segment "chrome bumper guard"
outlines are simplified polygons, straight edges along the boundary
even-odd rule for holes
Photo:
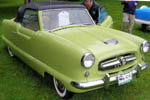
[[[89,88],[103,85],[105,89],[106,87],[106,90],[109,86],[109,83],[113,82],[118,80],[118,75],[116,76],[110,77],[109,73],[107,73],[104,78],[99,80],[88,82],[74,82],[74,81],[70,83],[75,87],[81,89],[85,89]],[[139,76],[140,78],[140,73],[141,71],[146,69],[148,65],[147,62],[142,66],[141,64],[138,64],[136,68],[134,70],[130,71],[134,76],[136,74],[137,79]]]

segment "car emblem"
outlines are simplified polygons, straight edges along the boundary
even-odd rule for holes
[[[127,63],[125,58],[123,57],[121,57],[120,60],[121,60],[121,64],[124,65]]]

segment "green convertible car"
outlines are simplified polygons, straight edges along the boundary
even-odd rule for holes
[[[16,56],[22,60],[40,74],[44,77],[48,76],[52,76],[53,80],[54,86],[58,95],[63,98],[67,98],[71,97],[73,93],[81,93],[101,88],[107,88],[113,84],[123,85],[131,81],[134,77],[133,76],[139,77],[141,71],[147,68],[147,63],[144,56],[149,50],[149,42],[139,37],[116,30],[109,28],[112,24],[112,19],[109,15],[105,19],[101,24],[97,25],[94,22],[86,9],[83,5],[74,4],[62,2],[33,2],[26,5],[20,7],[18,11],[17,17],[10,20],[3,20],[3,33],[2,38],[8,47],[8,53],[12,56]]]

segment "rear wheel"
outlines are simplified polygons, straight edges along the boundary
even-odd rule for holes
[[[11,57],[14,57],[14,55],[10,47],[8,45],[7,49],[8,53]]]
[[[54,77],[53,76],[53,80],[54,86],[58,95],[63,98],[68,99],[72,97],[73,95],[73,93],[67,90],[63,84]]]
[[[142,31],[145,32],[147,31],[147,26],[149,25],[143,24],[142,25]]]

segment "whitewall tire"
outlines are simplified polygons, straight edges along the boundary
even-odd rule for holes
[[[56,91],[58,95],[62,98],[63,98],[67,99],[72,97],[73,95],[73,93],[68,91],[63,84],[54,77],[53,78],[53,83]]]
[[[14,55],[10,47],[8,45],[7,49],[8,53],[11,57],[14,57]]]

